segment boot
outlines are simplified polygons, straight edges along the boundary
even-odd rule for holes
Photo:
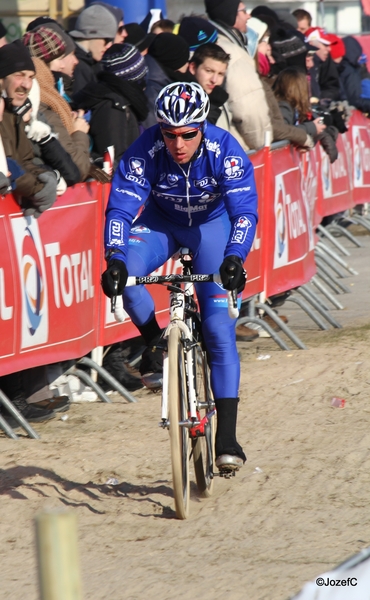
[[[4,377],[5,382],[4,391],[17,409],[28,422],[39,422],[46,421],[56,416],[53,410],[46,408],[38,407],[33,404],[28,404],[25,398],[25,394],[22,387],[19,373],[13,373]]]
[[[220,470],[227,468],[238,470],[246,460],[246,457],[241,446],[237,443],[236,436],[237,410],[239,398],[223,398],[215,400],[217,415],[217,425],[215,446],[216,460],[216,465]]]

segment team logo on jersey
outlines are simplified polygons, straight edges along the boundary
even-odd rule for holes
[[[144,175],[145,167],[145,160],[140,158],[130,157],[129,162],[130,173],[136,176],[137,177],[141,177]]]
[[[233,234],[231,239],[231,243],[243,244],[247,236],[249,230],[252,226],[251,221],[245,216],[240,216],[234,226]]]
[[[224,163],[225,173],[227,179],[239,179],[243,176],[244,172],[243,165],[243,161],[241,157],[233,156],[229,156],[224,159]]]
[[[212,177],[204,177],[203,179],[199,180],[194,180],[194,186],[201,189],[207,186],[217,187],[217,181]]]
[[[143,233],[150,233],[150,229],[143,225],[138,225],[131,228],[130,233],[140,234]]]
[[[168,174],[167,179],[168,183],[170,186],[174,186],[178,183],[179,177],[175,174]]]

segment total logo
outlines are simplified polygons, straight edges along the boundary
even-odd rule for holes
[[[288,257],[287,254],[287,224],[285,206],[285,192],[283,178],[279,181],[276,181],[275,192],[275,217],[276,221],[275,234],[274,268],[287,264]]]
[[[353,157],[354,179],[354,183],[355,187],[361,187],[363,184],[363,173],[361,155],[361,139],[358,125],[352,127],[353,141]]]
[[[323,194],[324,198],[328,198],[332,196],[332,178],[331,173],[330,162],[329,157],[320,145],[321,163],[322,186]]]
[[[37,222],[32,218],[17,217],[11,220],[21,283],[22,295],[22,316],[21,339],[21,347],[26,348],[47,342],[48,336],[48,306],[47,283],[42,245]]]

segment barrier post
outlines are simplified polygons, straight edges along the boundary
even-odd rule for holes
[[[77,541],[77,519],[75,513],[59,510],[41,512],[35,519],[40,595],[40,600],[82,600],[82,596],[79,569]]]

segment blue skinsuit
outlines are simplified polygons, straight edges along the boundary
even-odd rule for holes
[[[133,143],[123,156],[114,176],[106,213],[105,238],[106,251],[119,248],[122,252],[113,256],[126,262],[129,275],[142,276],[149,274],[161,266],[181,247],[189,247],[193,254],[194,273],[217,273],[225,256],[238,255],[244,262],[253,242],[257,220],[257,196],[252,164],[241,146],[227,131],[207,123],[202,143],[196,159],[185,165],[180,165],[175,162],[166,148],[158,125],[149,128]],[[227,295],[222,286],[214,283],[205,283],[196,286],[202,319],[202,330],[209,355],[212,389],[215,398],[238,397],[240,369],[235,337],[235,322],[227,314]],[[124,292],[124,307],[136,326],[146,324],[154,315],[154,303],[146,287],[127,287]],[[133,223],[134,218],[145,203],[144,209],[138,219]]]

